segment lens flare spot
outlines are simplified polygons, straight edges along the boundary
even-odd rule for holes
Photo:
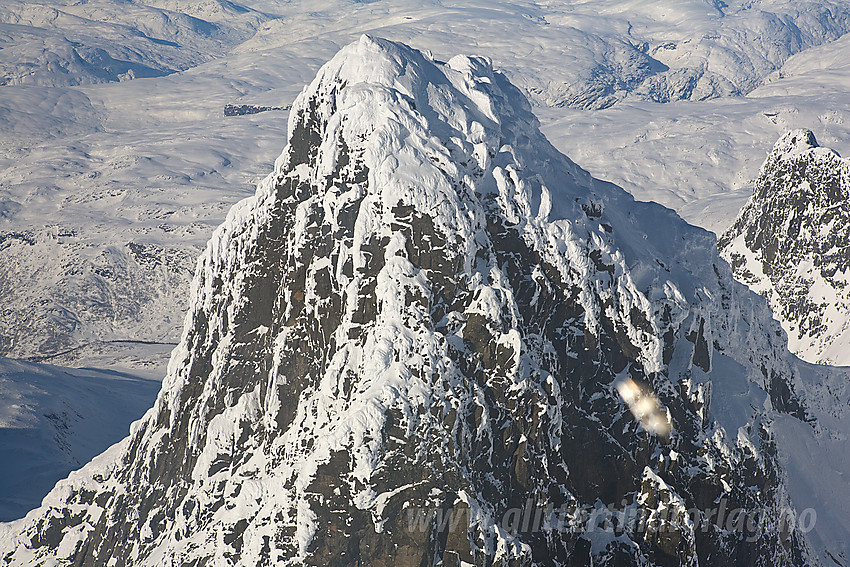
[[[641,388],[632,378],[626,378],[616,384],[617,390],[635,418],[645,430],[667,439],[672,431],[672,425],[667,410],[660,402],[651,389]]]

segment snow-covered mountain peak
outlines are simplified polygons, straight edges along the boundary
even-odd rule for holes
[[[24,520],[0,528],[0,556],[16,564],[95,563],[106,556],[117,566],[175,564],[326,565],[545,564],[803,564],[810,552],[803,533],[779,521],[788,501],[769,419],[778,414],[806,429],[799,371],[763,301],[734,281],[708,233],[686,224],[667,208],[637,201],[618,187],[594,179],[547,143],[522,94],[484,59],[457,57],[443,65],[402,44],[364,36],[328,62],[292,106],[287,147],[255,195],[234,207],[199,261],[181,343],[174,351],[159,399],[118,448],[62,483]],[[597,531],[591,512],[625,504],[664,524],[663,536],[651,529]],[[768,518],[757,535],[711,523],[720,502]],[[627,383],[631,402],[648,401],[670,435],[652,436],[617,392]],[[505,528],[506,515],[527,506],[548,516],[532,529]],[[460,527],[432,523],[427,515],[438,510],[466,515]],[[425,513],[421,530],[410,523]]]
[[[472,144],[486,142],[493,146],[505,137],[504,143],[516,142],[515,135],[521,130],[536,132],[539,126],[525,97],[500,74],[493,70],[491,61],[482,57],[455,56],[446,63],[437,62],[410,47],[364,34],[360,39],[344,48],[320,70],[313,82],[306,88],[294,103],[289,125],[290,137],[295,134],[302,116],[309,112],[324,122],[330,121],[331,115],[337,115],[335,122],[345,123],[346,136],[364,135],[381,124],[411,118],[405,125],[415,129],[410,133],[425,139],[451,131],[464,141]]]
[[[371,84],[398,89],[410,96],[414,95],[411,91],[412,83],[419,83],[426,61],[421,53],[405,46],[363,34],[359,40],[341,49],[339,53],[323,66],[312,83],[304,90],[308,93],[318,91],[330,84],[339,83],[353,86],[359,84]],[[301,97],[302,105],[305,97]]]
[[[839,163],[840,155],[832,149],[819,146],[813,131],[806,129],[794,129],[787,132],[778,139],[767,158],[762,168],[762,174],[767,170],[772,170],[780,162],[789,162],[799,160],[814,160],[820,162],[828,162]],[[788,190],[793,188],[789,185],[785,185],[783,189]]]
[[[798,129],[788,132],[781,137],[765,161],[754,185],[753,194],[732,225],[720,239],[718,245],[735,270],[736,277],[766,297],[789,336],[789,347],[801,357],[812,362],[850,364],[850,290],[847,285],[850,275],[850,164],[831,149],[819,147],[811,130]]]

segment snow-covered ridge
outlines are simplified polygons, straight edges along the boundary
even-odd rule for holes
[[[121,446],[61,484],[26,519],[0,528],[0,555],[16,564],[83,563],[109,556],[115,565],[335,563],[414,565],[452,560],[481,564],[515,560],[535,564],[584,560],[604,565],[628,556],[633,563],[738,564],[743,556],[765,563],[802,565],[816,560],[802,534],[770,522],[754,541],[724,529],[702,532],[682,517],[672,521],[672,536],[559,533],[510,533],[498,523],[505,510],[528,502],[579,511],[626,500],[657,514],[671,502],[677,510],[725,499],[731,507],[763,510],[773,521],[789,502],[771,423],[777,417],[799,425],[797,436],[811,435],[803,371],[784,348],[784,337],[762,299],[734,281],[710,234],[686,224],[669,209],[636,200],[616,186],[594,179],[547,143],[523,94],[484,58],[458,56],[441,65],[405,45],[364,36],[326,64],[292,106],[287,147],[253,197],[238,204],[214,234],[199,263],[184,331],[156,403]],[[654,391],[675,426],[669,442],[643,433],[614,387],[626,376]],[[467,508],[473,519],[468,531],[450,534],[404,530],[410,506]]]
[[[811,130],[793,130],[779,139],[763,165],[751,198],[734,223],[719,241],[720,250],[732,265],[737,278],[767,298],[789,336],[789,348],[807,361],[850,366],[850,216],[850,164],[831,149],[819,147]]]

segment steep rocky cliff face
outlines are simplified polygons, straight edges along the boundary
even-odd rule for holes
[[[124,441],[63,482],[26,519],[0,527],[0,556],[12,564],[141,565],[585,565],[802,565],[813,561],[804,532],[781,521],[789,502],[771,420],[778,415],[807,427],[800,372],[763,300],[735,281],[708,233],[690,226],[662,206],[634,201],[624,190],[591,177],[546,142],[524,97],[484,59],[459,56],[440,64],[403,45],[364,36],[325,65],[292,107],[287,147],[255,195],[234,207],[199,261],[183,335],[156,403]],[[601,529],[593,512],[633,506],[651,529]],[[638,389],[670,431],[638,423],[617,390]],[[717,506],[758,515],[759,529],[745,534],[734,522],[717,521]],[[458,525],[445,525],[429,512],[451,510],[463,519]],[[517,525],[506,516],[527,509],[543,519]]]
[[[850,228],[850,164],[832,150],[819,147],[811,131],[795,130],[787,133],[778,141],[762,167],[751,198],[734,223],[720,239],[718,245],[722,254],[731,263],[736,277],[766,298],[789,336],[789,348],[807,361],[820,363],[850,365]]]

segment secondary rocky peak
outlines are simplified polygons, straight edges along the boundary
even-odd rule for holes
[[[736,277],[766,297],[788,333],[790,348],[805,359],[814,362],[848,364],[850,348],[850,297],[847,282],[850,266],[850,165],[834,151],[819,146],[810,130],[793,130],[781,137],[767,158],[754,185],[753,195],[733,224],[719,240],[718,247],[733,266]]]
[[[796,129],[787,132],[781,136],[774,146],[771,154],[776,157],[787,156],[794,154],[799,154],[819,146],[812,131],[805,129]]]

